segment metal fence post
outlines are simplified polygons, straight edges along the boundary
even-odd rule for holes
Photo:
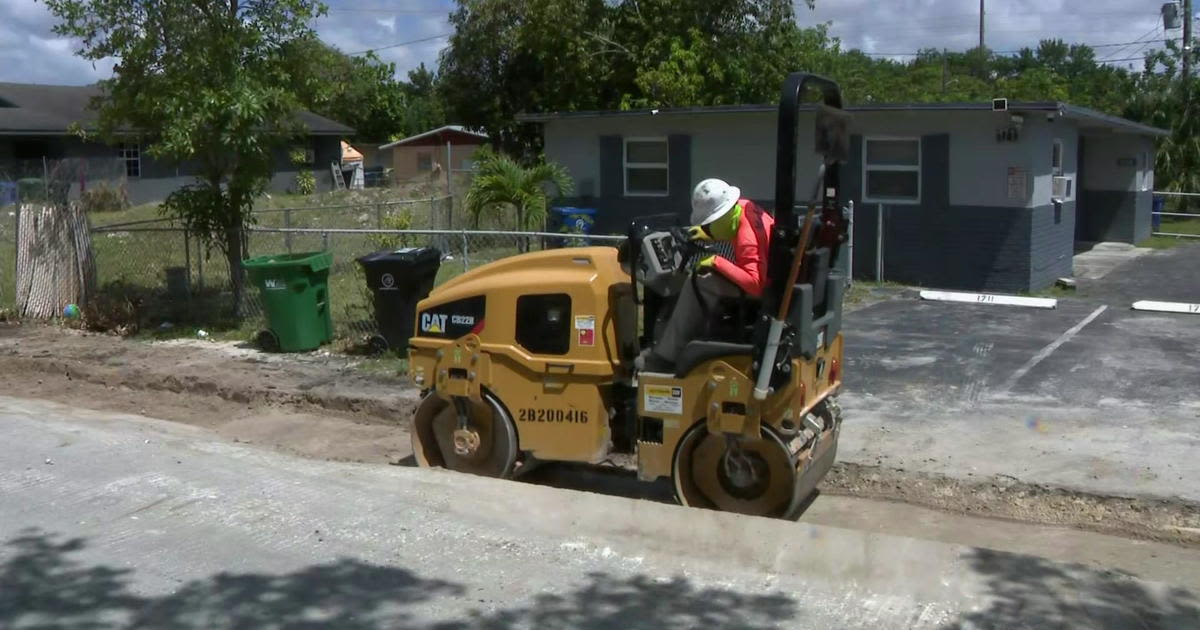
[[[322,232],[322,251],[329,251],[329,232]]]
[[[284,227],[289,230],[292,228],[291,208],[283,208],[284,220]],[[292,253],[292,235],[290,231],[287,231],[284,236],[286,249],[289,254]]]
[[[853,265],[854,243],[854,200],[849,200],[848,205],[849,214],[848,223],[847,262],[847,276],[846,283],[848,287],[853,284]]]
[[[384,229],[383,214],[383,206],[380,204],[376,204],[375,209],[376,218],[377,222],[377,229]]]
[[[463,230],[461,234],[462,242],[463,264],[464,273],[469,270],[469,257],[468,240],[467,231]]]
[[[193,296],[191,274],[191,254],[190,235],[189,230],[185,227],[183,231],[184,241],[186,278],[187,286],[186,308],[187,308],[188,319],[191,319],[193,313],[192,294]]]
[[[207,248],[202,247],[202,240],[198,235],[197,240],[197,277],[199,290],[203,292],[204,286],[204,276],[203,272],[204,266],[204,258],[207,252]]]
[[[191,254],[190,233],[188,229],[184,228],[183,233],[184,239],[185,267],[187,270],[187,277],[189,292],[190,294],[191,282]]]
[[[883,246],[884,242],[883,233],[883,206],[880,202],[877,206],[877,218],[876,259],[876,280],[877,284],[882,284],[883,280]]]

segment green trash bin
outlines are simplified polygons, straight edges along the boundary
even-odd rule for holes
[[[327,281],[333,254],[326,252],[310,252],[261,256],[242,261],[250,281],[259,288],[266,313],[269,329],[259,333],[258,344],[265,350],[291,352],[311,350],[332,339],[332,328]]]

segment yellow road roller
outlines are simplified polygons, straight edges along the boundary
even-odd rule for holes
[[[842,318],[847,211],[839,204],[838,165],[848,152],[848,119],[837,83],[814,75],[796,72],[786,79],[779,106],[776,185],[766,290],[760,299],[737,297],[715,307],[706,334],[687,343],[668,372],[638,372],[634,359],[655,341],[655,329],[666,320],[683,283],[693,280],[693,260],[710,254],[669,217],[647,217],[634,222],[622,246],[565,248],[523,254],[489,263],[444,283],[418,304],[409,352],[410,378],[424,393],[411,427],[418,465],[502,478],[514,476],[535,461],[602,462],[615,453],[631,454],[640,480],[671,478],[678,501],[684,505],[771,517],[794,518],[834,462],[842,416],[835,399],[844,375]],[[809,203],[796,204],[797,129],[801,111],[815,109],[815,150],[823,159]]]

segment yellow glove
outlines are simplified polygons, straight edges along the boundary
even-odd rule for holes
[[[697,241],[711,241],[711,238],[702,226],[692,226],[688,228],[688,236],[690,240]]]
[[[695,265],[695,271],[700,272],[710,270],[714,268],[716,255],[709,255],[699,260]]]

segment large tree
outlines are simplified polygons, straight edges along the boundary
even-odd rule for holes
[[[532,158],[541,135],[538,129],[516,123],[515,116],[523,112],[588,109],[612,106],[619,96],[613,92],[608,56],[615,45],[605,35],[610,12],[604,0],[458,0],[460,6],[449,18],[455,30],[440,60],[441,87],[451,116],[458,123],[487,130],[494,143],[510,152]]]
[[[291,41],[285,48],[289,74],[293,77],[293,87],[301,104],[308,110],[351,126],[355,129],[355,139],[372,142],[384,142],[403,129],[403,120],[408,109],[404,83],[395,80],[395,65],[381,61],[372,51],[360,56],[350,56],[312,36]]]
[[[291,41],[310,36],[309,21],[326,10],[317,0],[43,0],[59,20],[54,32],[79,40],[78,55],[91,60],[116,58],[113,78],[100,82],[98,132],[109,140],[136,135],[149,155],[171,161],[195,163],[198,173],[197,182],[169,195],[162,212],[177,217],[193,231],[225,253],[230,272],[234,316],[240,316],[244,287],[243,269],[244,233],[255,198],[264,191],[272,170],[275,150],[300,131],[296,116],[298,104],[284,50]]]

